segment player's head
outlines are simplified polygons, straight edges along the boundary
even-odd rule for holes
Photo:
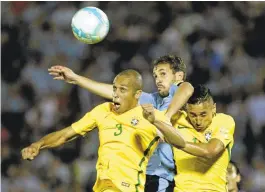
[[[186,76],[186,66],[182,59],[179,57],[172,55],[168,55],[160,57],[158,59],[153,62],[153,75],[155,79],[156,85],[158,89],[159,94],[162,96],[167,96],[169,93],[170,86],[171,86],[173,82],[176,82],[185,80]]]
[[[118,113],[123,113],[137,106],[138,105],[138,101],[142,92],[142,78],[140,74],[136,71],[131,69],[123,71],[116,76],[113,82],[113,94],[114,110]]]
[[[189,99],[185,107],[186,107],[186,111],[189,119],[194,128],[198,131],[202,131],[206,129],[211,123],[214,116],[216,112],[216,105],[213,100],[210,90],[206,87],[202,85],[199,85],[194,87],[194,92],[192,96]]]
[[[240,188],[241,175],[239,169],[236,164],[235,162],[231,161],[230,162],[227,169],[227,187],[229,192],[238,192]]]

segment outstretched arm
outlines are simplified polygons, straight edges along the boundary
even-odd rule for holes
[[[173,98],[167,110],[166,115],[167,117],[171,119],[171,117],[179,111],[186,103],[192,95],[194,91],[194,90],[193,86],[189,83],[187,82],[183,82],[179,87],[175,93]]]
[[[74,130],[72,127],[68,127],[63,129],[62,130],[51,133],[45,136],[38,141],[33,143],[29,146],[25,148],[21,151],[23,159],[27,159],[32,160],[38,155],[40,150],[43,149],[48,148],[52,148],[60,146],[67,142],[72,140],[76,138],[78,135]]]
[[[111,84],[107,84],[98,82],[82,76],[76,74],[70,69],[66,67],[62,66],[54,66],[48,69],[49,73],[49,74],[53,76],[55,80],[63,80],[68,83],[79,85],[80,87],[84,88],[93,93],[107,99],[112,99],[112,95],[113,89]]]
[[[162,133],[166,142],[172,145],[177,148],[181,148],[185,147],[185,142],[183,138],[179,132],[175,128],[168,124],[158,119],[155,115],[154,108],[152,104],[146,104],[142,105],[143,110],[143,114],[144,118],[148,120],[151,123],[156,126],[158,130]]]

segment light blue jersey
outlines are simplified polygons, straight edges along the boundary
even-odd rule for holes
[[[175,164],[173,159],[173,155],[172,148],[169,144],[162,142],[158,146],[149,160],[146,172],[147,175],[155,175],[161,177],[170,181],[173,181],[175,173]],[[160,96],[158,92],[154,93],[147,93],[143,92],[140,98],[139,103],[141,104],[145,104],[149,103],[154,105],[153,106],[157,109],[161,111],[167,110],[168,107],[178,87],[177,85],[172,85],[170,88],[169,94],[168,96],[163,98]]]

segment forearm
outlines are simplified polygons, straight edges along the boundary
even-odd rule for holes
[[[173,127],[172,126],[165,123],[161,121],[155,120],[154,124],[160,132],[164,135],[166,142],[167,142],[177,148],[181,148],[185,147],[185,142],[183,138],[179,132]]]
[[[207,144],[203,143],[201,143],[195,144],[190,142],[186,142],[186,144],[185,148],[181,149],[184,151],[192,155],[200,157],[208,157],[208,155]]]
[[[49,134],[45,136],[35,143],[36,144],[40,145],[40,149],[53,148],[58,147],[69,141],[74,139],[76,137],[67,138],[66,135],[67,134],[66,132],[67,128],[60,131],[57,131]]]
[[[200,157],[209,158],[209,159],[217,157],[220,154],[225,150],[224,144],[219,140],[217,139],[213,139],[206,143],[198,143],[186,142],[186,146],[182,150],[192,155]]]
[[[188,100],[192,95],[194,90],[193,86],[189,83],[187,82],[185,82],[181,84],[178,89],[174,95],[172,100],[167,110],[166,115],[166,116],[170,118],[175,114],[186,104]]]
[[[84,88],[93,93],[107,99],[112,99],[112,95],[113,89],[111,84],[99,83],[101,82],[94,81],[85,77],[77,75],[75,84],[79,85],[80,87]]]

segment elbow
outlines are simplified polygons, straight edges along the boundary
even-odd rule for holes
[[[177,148],[185,148],[186,147],[186,143],[184,139],[182,139],[179,144],[179,147]]]
[[[204,156],[208,159],[212,159],[217,157],[219,153],[219,151],[214,149],[212,150],[207,150],[205,151],[205,155]]]
[[[210,159],[214,158],[214,154],[212,154],[212,153],[207,151],[204,156],[208,159]]]

